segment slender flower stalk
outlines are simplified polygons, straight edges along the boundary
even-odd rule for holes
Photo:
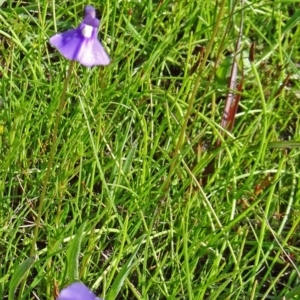
[[[42,213],[47,189],[48,182],[50,177],[51,171],[52,166],[57,147],[57,143],[58,128],[63,108],[65,104],[65,101],[68,84],[71,76],[74,63],[75,62],[71,61],[64,83],[63,89],[60,100],[58,110],[56,115],[53,133],[52,141],[49,158],[47,166],[46,174],[44,179],[43,184],[41,195],[39,201],[38,213],[37,215],[36,224],[34,232],[31,250],[30,256],[33,256],[35,253],[35,246],[38,236],[39,229],[41,222]]]

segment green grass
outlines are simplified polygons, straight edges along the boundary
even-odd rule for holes
[[[47,43],[54,33],[76,26],[82,20],[84,1],[42,1],[0,1],[0,98],[0,295],[0,299],[54,299],[55,288],[61,289],[74,280],[80,280],[105,299],[269,299],[298,299],[300,238],[299,233],[300,212],[299,59],[300,22],[299,2],[288,0],[239,2],[220,0],[216,6],[216,1],[101,1],[92,3],[102,15],[100,36],[112,59],[112,63],[106,67],[85,68],[76,63],[67,91],[67,101],[58,128],[57,149],[51,171],[36,245],[32,245],[39,204],[48,162],[56,113],[69,62]],[[238,58],[240,82],[242,67],[244,71],[243,91],[233,131],[227,133],[220,125],[227,92],[227,87],[242,11],[244,15],[242,50]],[[204,46],[204,58],[194,73],[190,72],[200,57],[200,48]],[[254,41],[256,50],[253,64],[248,59],[250,46]],[[205,179],[205,170],[213,162],[215,171]],[[36,250],[35,261],[30,255],[31,246]],[[222,139],[221,147],[213,148],[218,138]],[[288,74],[287,84],[279,90]]]

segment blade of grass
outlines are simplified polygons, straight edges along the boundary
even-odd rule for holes
[[[121,289],[124,282],[127,278],[130,271],[134,268],[135,264],[134,262],[133,262],[137,255],[137,253],[143,241],[141,240],[139,244],[137,245],[135,250],[134,252],[125,264],[121,269],[119,273],[115,279],[109,292],[106,298],[108,300],[115,300],[118,295]]]
[[[21,282],[27,275],[27,274],[35,262],[35,257],[29,257],[23,262],[19,265],[17,267],[13,274],[9,284],[9,292],[8,299],[10,300],[14,300],[15,298],[15,293],[17,288]]]
[[[81,246],[82,239],[84,235],[84,231],[86,226],[86,222],[84,222],[79,228],[77,232],[71,241],[67,251],[67,259],[68,263],[67,268],[67,272],[69,279],[71,283],[75,281],[75,280],[79,280],[79,258]]]

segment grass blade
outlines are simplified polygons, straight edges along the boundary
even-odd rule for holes
[[[293,15],[287,22],[282,31],[284,33],[282,34],[286,34],[289,31],[294,27],[298,25],[300,21],[300,11],[298,11],[300,10],[296,11]]]
[[[142,242],[137,246],[137,248],[136,249],[127,262],[122,268],[119,273],[114,282],[107,297],[105,298],[108,300],[115,300],[121,288],[129,273],[135,265],[133,262],[134,258],[135,258],[138,251]]]
[[[20,283],[35,262],[35,257],[29,257],[23,262],[19,265],[17,267],[10,281],[9,288],[9,295],[8,299],[10,300],[14,300],[15,298],[15,292]]]
[[[86,227],[86,222],[84,222],[80,227],[78,231],[72,240],[68,249],[67,254],[67,260],[68,262],[67,271],[69,278],[70,282],[74,282],[74,281],[79,279],[79,274],[78,270],[79,266],[78,267],[79,261],[79,257],[82,239],[84,233],[85,225]]]

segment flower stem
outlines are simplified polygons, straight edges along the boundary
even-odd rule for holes
[[[68,85],[71,75],[74,63],[75,62],[71,61],[64,83],[63,90],[60,99],[58,110],[56,115],[53,133],[52,142],[51,148],[47,166],[46,174],[43,182],[43,186],[39,202],[38,211],[36,222],[36,226],[35,226],[30,255],[31,256],[35,255],[35,247],[38,237],[39,230],[40,226],[43,209],[47,188],[48,183],[50,176],[52,166],[57,147],[57,143],[58,128],[63,108],[64,108],[67,89]]]

